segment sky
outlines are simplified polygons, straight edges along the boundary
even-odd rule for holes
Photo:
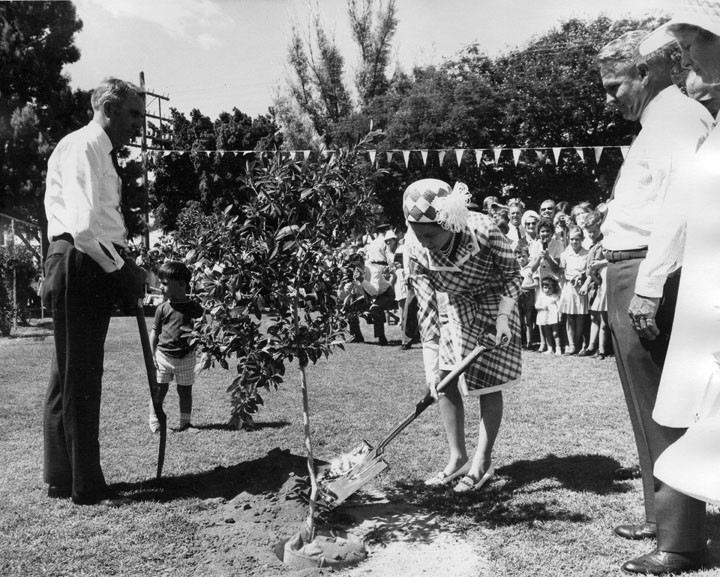
[[[293,25],[304,33],[308,31],[314,13],[319,13],[323,27],[333,35],[345,58],[347,73],[351,76],[359,59],[357,49],[350,36],[346,0],[139,0],[74,0],[77,12],[84,25],[75,42],[82,54],[79,61],[65,68],[73,88],[90,90],[108,75],[139,83],[140,71],[144,72],[146,89],[169,98],[167,102],[148,101],[150,112],[165,114],[170,106],[187,115],[194,107],[214,120],[221,112],[236,108],[253,117],[267,112],[279,87],[288,79],[287,50]],[[604,14],[614,18],[668,12],[676,0],[436,0],[396,0],[398,25],[393,44],[393,61],[409,72],[415,65],[438,64],[468,45],[476,42],[491,56],[522,47],[535,35],[543,34],[570,17],[591,18]]]

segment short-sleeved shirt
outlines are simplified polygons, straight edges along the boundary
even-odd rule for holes
[[[172,357],[179,358],[183,357],[193,350],[187,340],[187,331],[192,328],[193,320],[202,316],[203,310],[199,303],[191,300],[181,301],[171,301],[167,300],[160,304],[156,309],[153,329],[158,338],[157,348],[167,355]]]

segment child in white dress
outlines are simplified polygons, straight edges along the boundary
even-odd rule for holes
[[[562,355],[561,339],[560,332],[560,316],[559,309],[560,291],[557,281],[551,276],[546,276],[541,280],[540,289],[537,293],[535,304],[535,308],[537,312],[536,323],[543,334],[547,349],[544,354],[551,354]]]
[[[561,255],[560,260],[560,266],[563,271],[566,282],[563,286],[560,301],[560,313],[566,315],[567,346],[565,354],[573,355],[580,351],[584,333],[585,321],[589,318],[587,296],[579,291],[584,283],[588,257],[588,251],[582,245],[584,234],[578,226],[571,226],[568,231],[569,245]]]

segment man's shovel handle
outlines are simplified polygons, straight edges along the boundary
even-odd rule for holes
[[[162,475],[165,454],[167,435],[167,418],[162,407],[162,402],[160,398],[160,392],[156,377],[156,370],[146,324],[143,306],[143,299],[138,299],[136,310],[136,316],[148,381],[153,408],[160,426],[160,441],[157,470],[156,476],[159,480]]]

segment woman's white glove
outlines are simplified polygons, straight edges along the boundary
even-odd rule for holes
[[[498,311],[496,321],[496,331],[495,344],[509,343],[512,337],[512,333],[509,324],[509,319],[516,306],[515,300],[509,297],[502,296],[498,307]]]
[[[424,342],[422,347],[426,381],[429,391],[434,400],[438,399],[437,385],[440,383],[439,364],[439,344],[432,342]]]

